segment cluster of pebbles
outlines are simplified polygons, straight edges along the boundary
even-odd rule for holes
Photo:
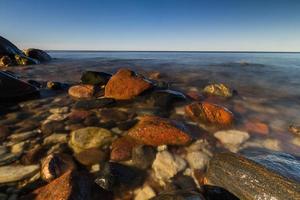
[[[190,199],[194,200],[253,198],[240,191],[244,188],[233,188],[223,184],[228,172],[237,166],[233,163],[225,164],[227,171],[220,171],[219,164],[225,162],[227,157],[244,163],[246,158],[237,156],[236,153],[250,147],[280,150],[279,141],[271,139],[259,140],[251,137],[250,130],[265,136],[269,131],[265,124],[258,122],[248,122],[245,127],[239,129],[233,128],[239,115],[244,111],[242,106],[234,108],[234,113],[220,104],[234,98],[239,99],[237,92],[222,84],[212,84],[207,86],[200,92],[190,91],[186,92],[174,90],[168,83],[161,81],[160,72],[153,73],[147,78],[128,69],[120,69],[113,75],[103,72],[87,71],[82,74],[81,82],[66,89],[67,85],[51,82],[44,86],[57,92],[55,96],[28,101],[10,107],[8,112],[0,117],[0,200],[27,199],[131,199],[137,200]],[[299,184],[280,177],[278,182],[289,183],[292,187],[290,196],[299,197]],[[265,188],[266,197],[272,197],[272,191]],[[262,187],[269,187],[262,179]],[[262,167],[254,165],[259,173]],[[220,157],[219,152],[229,152]],[[263,176],[272,172],[262,171]],[[235,185],[240,180],[234,179]],[[216,175],[220,176],[220,184]]]

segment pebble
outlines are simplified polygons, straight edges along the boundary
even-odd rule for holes
[[[65,106],[66,107],[61,107],[53,108],[49,109],[49,112],[53,114],[65,114],[69,112],[69,107]]]
[[[148,185],[144,185],[144,186],[135,190],[134,193],[135,195],[134,200],[145,200],[150,199],[156,195],[154,190]]]
[[[8,183],[17,181],[25,179],[30,177],[36,173],[39,169],[39,165],[29,165],[25,166],[21,165],[16,165],[12,166],[4,166],[0,167],[0,183]]]
[[[250,136],[249,135],[247,132],[245,132],[237,130],[227,130],[225,131],[219,131],[215,133],[214,134],[214,135],[217,139],[221,141],[222,144],[232,152],[237,152],[241,144],[248,140]]]
[[[52,134],[44,139],[43,144],[46,145],[52,144],[63,143],[67,143],[68,139],[68,134],[63,134],[55,133],[53,134]]]
[[[191,152],[187,153],[186,159],[189,165],[192,169],[204,169],[206,167],[210,160],[210,158],[206,153],[198,151],[194,151],[196,152]]]
[[[40,133],[42,132],[39,130],[33,130],[31,131],[20,133],[11,134],[9,137],[9,139],[13,142],[20,142],[26,140],[35,136]]]

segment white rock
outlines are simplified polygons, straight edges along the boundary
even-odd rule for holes
[[[213,156],[213,153],[211,151],[211,147],[207,140],[203,139],[200,139],[196,141],[187,147],[187,152],[191,152],[200,151],[205,153],[211,157]]]
[[[157,151],[163,151],[167,150],[167,145],[161,145],[157,147]]]
[[[178,173],[186,168],[186,161],[177,155],[172,155],[170,152],[166,151],[161,151],[156,154],[156,157],[152,165],[155,175],[157,179],[163,181],[163,182],[168,180]]]
[[[231,151],[233,152],[237,152],[239,148],[239,146],[247,140],[248,140],[250,136],[249,135],[247,132],[245,132],[237,130],[228,130],[224,131],[219,131],[213,134],[219,140],[220,140],[223,145]]]
[[[143,187],[136,190],[134,192],[135,195],[134,200],[148,200],[154,197],[156,196],[154,195],[156,195],[154,191],[150,186],[146,185],[144,186]]]
[[[25,179],[30,177],[36,174],[36,171],[37,173],[39,169],[39,165],[30,165],[24,166],[20,165],[17,165],[13,166],[8,166],[0,167],[0,183],[6,183],[13,182]]]
[[[207,154],[199,151],[194,151],[196,152],[189,152],[186,157],[186,159],[189,165],[192,169],[204,169],[205,167],[208,163],[210,159],[210,158]]]

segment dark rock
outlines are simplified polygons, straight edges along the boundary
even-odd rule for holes
[[[30,98],[35,96],[39,94],[39,92],[37,88],[12,76],[8,73],[1,71],[0,74],[0,101],[18,101]]]
[[[70,85],[58,82],[48,81],[47,84],[47,88],[53,90],[63,90],[68,88],[69,86]]]
[[[46,123],[41,126],[41,128],[43,135],[48,135],[56,132],[57,133],[66,132],[64,123],[59,121],[51,121],[47,123]]]
[[[121,110],[115,109],[111,109],[105,108],[100,110],[101,117],[101,121],[113,121],[117,122],[126,121],[134,118],[137,115],[134,113],[126,112]]]
[[[15,55],[14,57],[17,64],[20,65],[24,66],[26,65],[30,65],[39,64],[39,61],[36,60],[22,55]]]
[[[117,122],[117,126],[120,130],[124,131],[128,130],[134,126],[138,121],[139,120],[129,120],[127,121],[122,121],[118,123]]]
[[[100,121],[100,120],[97,116],[93,115],[92,115],[90,116],[89,116],[85,119],[83,123],[84,123],[85,126],[98,126]]]
[[[10,130],[8,129],[9,128],[3,125],[0,125],[0,143],[1,143],[6,140],[6,139],[10,134]]]
[[[120,186],[128,188],[133,188],[138,186],[143,183],[145,176],[145,172],[133,167],[126,166],[118,163],[110,162],[104,167],[104,168],[101,175],[94,181],[102,188],[106,190],[112,190],[116,187],[120,187]]]
[[[15,55],[18,54],[23,55],[23,52],[17,47],[12,43],[6,39],[0,36],[0,56],[6,56],[4,55],[10,56],[10,57]]]
[[[38,88],[41,88],[42,87],[42,83],[34,80],[28,80],[27,82],[32,85]]]
[[[202,189],[202,193],[206,200],[239,200],[239,198],[238,198],[231,193],[224,189],[224,188],[208,185],[204,185],[200,188]]]
[[[171,107],[173,103],[177,101],[181,101],[186,100],[186,99],[185,95],[177,91],[169,90],[156,90],[151,93],[150,102],[153,106],[161,107],[166,109]]]
[[[108,82],[112,75],[104,72],[88,71],[86,71],[82,73],[81,80],[84,85],[85,84],[100,85],[98,86],[104,85]]]
[[[51,56],[49,55],[44,51],[43,50],[30,48],[30,49],[25,50],[24,52],[26,56],[31,58],[34,59],[38,60],[40,62],[46,62],[51,60]]]
[[[152,164],[155,158],[156,154],[156,152],[154,148],[150,146],[141,146],[141,145],[134,148],[133,147],[132,154],[132,162],[134,166],[141,169],[145,169],[149,168]]]
[[[271,152],[271,153],[247,152],[247,158],[237,154],[229,153],[218,153],[210,161],[206,177],[208,184],[224,188],[236,196],[241,199],[300,199],[300,192],[299,175],[300,163],[299,158],[297,158],[288,154]]]
[[[174,184],[178,190],[197,190],[197,186],[194,181],[192,177],[180,174],[177,174],[176,176],[172,178],[172,184]]]
[[[159,195],[153,198],[150,199],[152,200],[205,200],[205,198],[200,193],[192,191],[186,191],[178,190],[180,191],[176,191],[165,193],[159,194]]]
[[[97,148],[91,148],[80,152],[80,153],[75,154],[74,156],[78,162],[84,165],[89,166],[96,164],[98,164],[102,162],[107,158],[107,154],[101,150]]]
[[[105,107],[110,105],[114,103],[115,101],[114,99],[108,98],[99,98],[101,99],[84,100],[78,101],[74,104],[73,108],[76,109],[82,109],[87,110],[99,108]]]
[[[44,147],[39,145],[35,147],[24,154],[21,159],[21,163],[25,165],[35,164],[39,163],[42,158],[43,158],[46,153],[47,149]]]
[[[5,67],[13,65],[13,62],[9,56],[3,56],[1,57],[0,58],[0,67]]]

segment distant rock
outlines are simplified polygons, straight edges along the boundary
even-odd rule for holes
[[[39,61],[40,62],[46,62],[51,60],[51,56],[49,55],[44,51],[39,49],[30,48],[26,50],[24,50],[24,54],[28,57]]]
[[[146,90],[149,89],[153,86],[151,82],[147,80],[143,77],[130,70],[126,69],[120,69],[117,73],[112,76],[108,82],[105,88],[105,97],[108,97],[113,98],[117,100],[126,100],[131,99],[139,95]]]
[[[168,119],[162,118],[155,116],[143,116],[137,124],[131,129],[129,131],[128,135],[132,137],[138,141],[144,144],[152,146],[169,145],[184,145],[191,141],[191,137],[188,133],[186,128],[183,124]]]

